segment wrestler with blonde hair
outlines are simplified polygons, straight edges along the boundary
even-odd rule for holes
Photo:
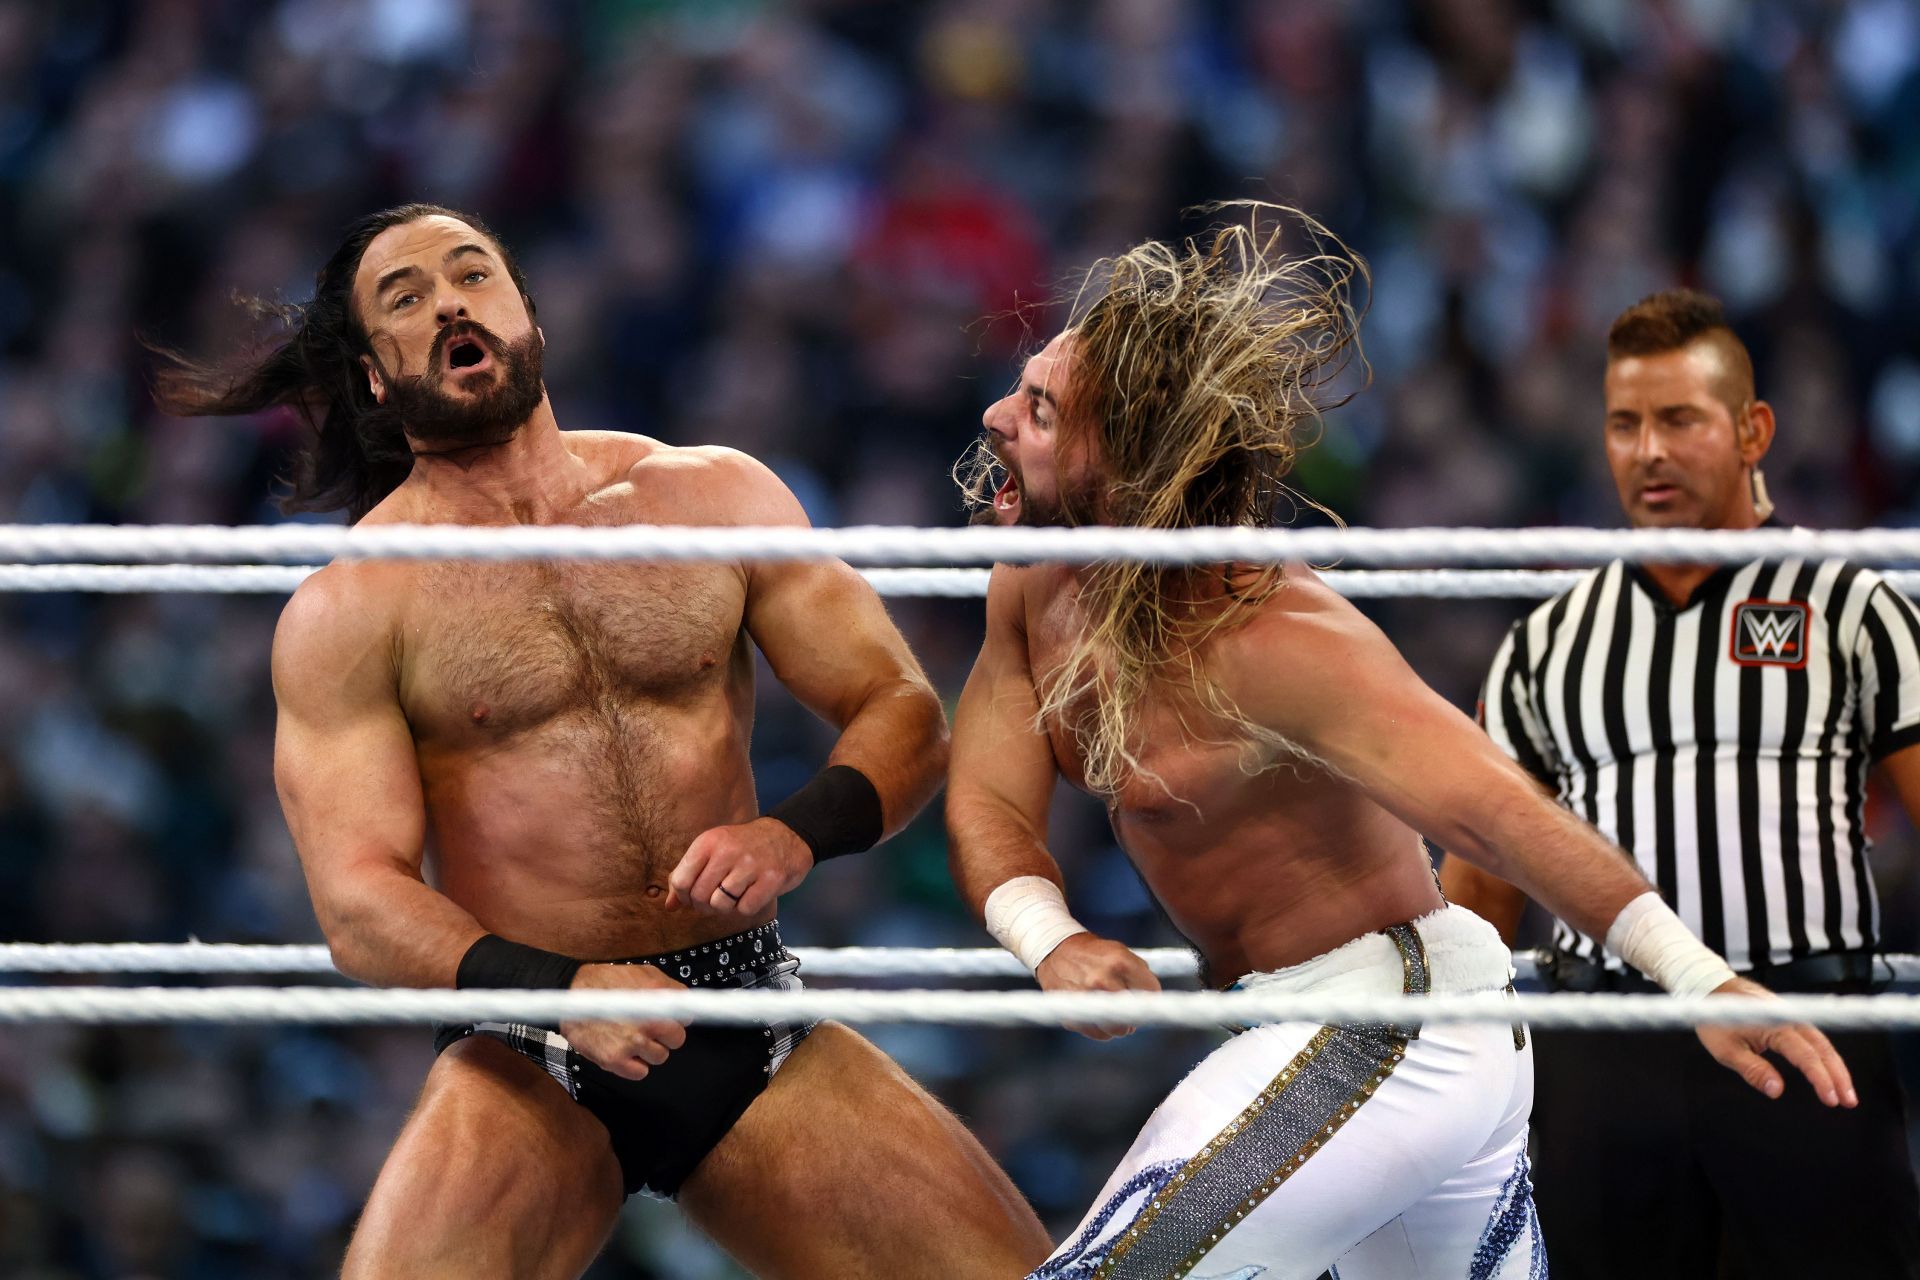
[[[1216,985],[1359,996],[1502,990],[1511,978],[1510,954],[1492,926],[1440,897],[1421,834],[1515,882],[1674,992],[1765,995],[1696,940],[1615,846],[1550,801],[1460,713],[1422,684],[1383,635],[1304,566],[1040,565],[994,569],[984,646],[957,710],[947,812],[957,884],[992,933],[1052,990],[1155,989],[1141,958],[1073,921],[1044,838],[1053,786],[1061,775],[1105,800],[1119,840]],[[1241,1033],[1201,1062],[1153,1115],[1080,1228],[1032,1277],[1315,1277],[1336,1262],[1340,1276],[1538,1276],[1546,1266],[1525,1157],[1533,1068],[1522,1030],[1504,1025],[1360,1026],[1268,1024]],[[985,413],[986,438],[958,468],[963,486],[998,524],[1115,524],[1154,528],[1271,524],[1287,495],[1284,479],[1358,351],[1353,289],[1365,266],[1311,218],[1266,204],[1242,204],[1207,238],[1175,246],[1150,242],[1096,265],[1072,300],[1066,328],[1025,364],[1018,385]],[[1759,1088],[1780,1081],[1762,1054],[1776,1051],[1806,1075],[1827,1105],[1854,1104],[1846,1068],[1816,1029],[1702,1029],[1708,1050]]]

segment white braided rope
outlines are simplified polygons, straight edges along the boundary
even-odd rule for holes
[[[40,944],[26,943],[0,944],[0,972],[59,974],[91,973],[248,974],[337,975],[327,946],[308,944],[187,943]],[[790,950],[802,963],[806,978],[984,977],[1027,978],[1028,971],[1017,958],[998,948],[797,947]],[[1139,952],[1159,977],[1195,977],[1199,968],[1192,952],[1182,948],[1151,948]]]
[[[0,973],[83,974],[123,973],[219,975],[250,974],[338,975],[326,946],[309,944],[187,943],[38,944],[32,943],[0,944]],[[1029,973],[1019,959],[998,948],[792,947],[806,978],[1027,978]],[[1158,978],[1197,978],[1199,964],[1193,952],[1182,947],[1142,948],[1137,952]],[[1920,982],[1920,954],[1883,954],[1877,959],[1894,982]],[[1515,966],[1522,980],[1536,976],[1543,953],[1527,951],[1514,953]]]
[[[289,594],[318,569],[318,565],[66,564],[0,565],[0,592],[29,593],[77,592],[123,594],[138,593]],[[862,574],[882,595],[967,598],[985,596],[989,572],[981,568],[868,569]]]
[[[158,1023],[393,1024],[495,1020],[547,1023],[576,1019],[670,1019],[683,1022],[748,1025],[827,1019],[861,1023],[1038,1026],[1084,1023],[1199,1028],[1291,1021],[1353,1025],[1522,1021],[1540,1028],[1642,1030],[1682,1028],[1699,1025],[1810,1022],[1832,1028],[1893,1030],[1920,1026],[1920,995],[1789,996],[1768,1000],[1600,995],[1510,996],[1502,992],[1423,997],[1368,998],[1239,992],[839,991],[676,990],[672,991],[503,991],[324,988],[12,988],[0,988],[0,1023],[154,1024]]]
[[[1757,558],[1842,557],[1868,563],[1920,563],[1920,530],[1811,531],[1799,529],[1717,530],[1477,529],[1351,529],[923,528],[876,526],[814,529],[785,527],[560,526],[472,527],[450,525],[355,527],[290,523],[266,527],[0,525],[0,562],[92,561],[110,563],[225,562],[307,563],[343,558],[516,560],[562,558],[605,560],[790,560],[836,558],[858,565],[987,565],[998,562],[1139,560],[1173,564],[1296,559],[1386,566],[1437,563],[1497,565],[1596,565],[1618,558],[1732,564]]]
[[[296,565],[178,565],[0,564],[0,592],[286,594],[297,588],[318,566]],[[1326,571],[1321,576],[1332,589],[1350,598],[1537,599],[1568,590],[1585,574],[1580,570],[1421,569],[1405,570]],[[986,595],[990,570],[970,568],[878,569],[863,570],[863,576],[884,597],[980,598]],[[1920,593],[1920,571],[1895,571],[1883,575],[1893,586],[1909,594]]]

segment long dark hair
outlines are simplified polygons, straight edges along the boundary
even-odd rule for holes
[[[374,399],[360,358],[374,354],[369,335],[354,306],[353,286],[365,249],[388,228],[436,215],[459,219],[493,242],[531,317],[535,308],[520,267],[498,237],[473,215],[429,203],[409,203],[367,215],[349,225],[339,246],[316,275],[314,297],[297,305],[246,298],[244,306],[290,331],[287,338],[261,355],[229,364],[204,364],[162,347],[154,349],[167,361],[155,376],[155,400],[163,412],[183,416],[252,414],[276,405],[292,408],[312,432],[309,444],[295,457],[282,509],[290,512],[343,510],[356,522],[404,480],[413,462],[401,424]]]

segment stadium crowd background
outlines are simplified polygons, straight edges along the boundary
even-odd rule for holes
[[[1178,211],[1205,200],[1257,194],[1310,209],[1372,261],[1371,387],[1330,417],[1300,483],[1352,523],[1383,526],[1619,523],[1597,433],[1601,338],[1610,317],[1646,292],[1685,281],[1725,297],[1782,423],[1767,473],[1784,519],[1821,528],[1920,522],[1920,16],[1903,0],[1430,0],[1168,3],[1157,0],[822,0],[789,6],[625,0],[3,0],[0,15],[0,522],[270,522],[292,420],[176,421],[155,415],[139,335],[204,354],[229,351],[253,333],[234,293],[300,299],[347,218],[400,200],[429,199],[480,211],[521,255],[541,310],[548,382],[561,423],[736,445],[773,463],[822,524],[955,524],[961,516],[945,471],[1013,370],[1022,328],[1004,318],[1098,254],[1183,228]],[[268,648],[278,600],[179,595],[0,599],[0,939],[315,941],[316,931],[272,788]],[[0,1036],[0,1274],[40,1280],[327,1275],[431,1055],[424,1031],[10,1029]],[[1098,1047],[1059,1033],[924,1028],[875,1036],[967,1117],[1060,1234],[1077,1216],[1153,1101],[1198,1057],[1205,1039],[1150,1033]],[[830,867],[782,906],[790,942],[980,945],[950,893],[938,823],[926,821],[878,855]],[[1525,606],[1418,602],[1378,612],[1419,669],[1466,706],[1503,625]],[[1093,806],[1067,809],[1056,838],[1082,918],[1129,941],[1170,940]],[[593,1276],[703,1279],[737,1275],[658,1207],[636,1205]],[[818,765],[826,735],[765,681],[755,748],[763,794],[778,797]],[[1890,946],[1920,944],[1920,850],[1895,805],[1872,806]],[[896,613],[944,691],[956,693],[978,640],[977,603],[900,602]]]

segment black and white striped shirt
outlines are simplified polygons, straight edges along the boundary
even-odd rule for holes
[[[1866,861],[1869,845],[1862,823],[1865,776],[1870,764],[1920,740],[1920,612],[1873,571],[1838,560],[1724,566],[1677,609],[1640,567],[1613,562],[1517,622],[1496,653],[1482,695],[1482,723],[1496,742],[1576,812],[1628,850],[1663,896],[1704,941],[1741,970],[1826,952],[1877,946],[1878,904]],[[1591,960],[1603,958],[1598,942],[1556,921],[1555,948]]]

